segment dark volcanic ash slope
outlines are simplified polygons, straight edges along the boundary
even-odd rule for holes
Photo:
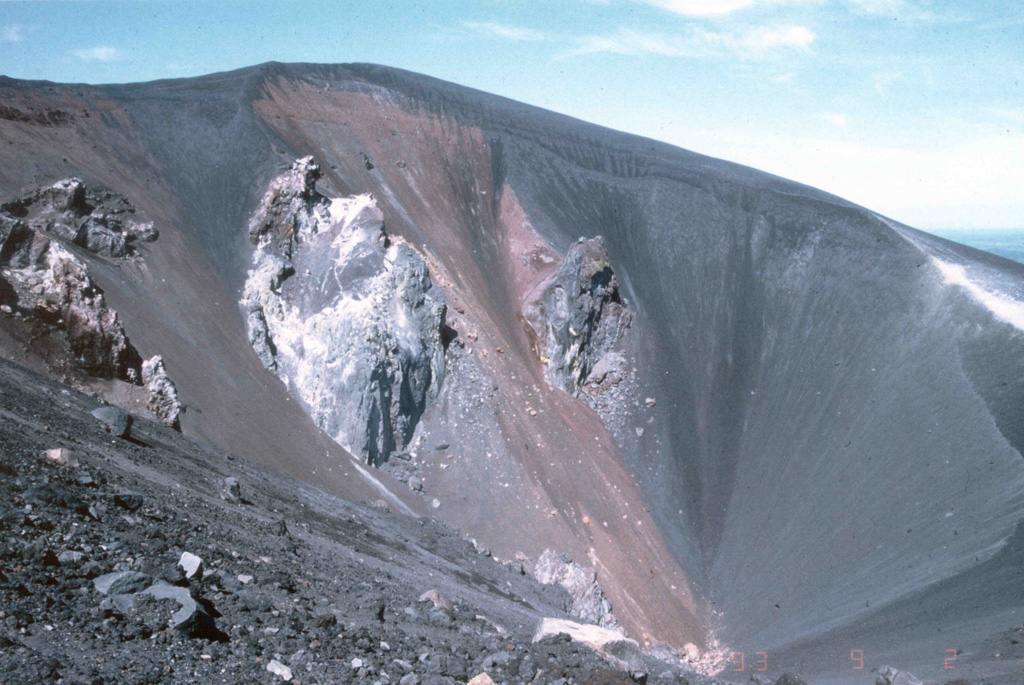
[[[142,355],[162,355],[185,405],[181,428],[242,454],[364,500],[392,492],[392,506],[433,511],[505,557],[561,550],[595,568],[619,620],[636,637],[709,645],[712,634],[735,651],[767,653],[771,672],[791,666],[825,680],[858,682],[849,650],[863,650],[868,669],[888,662],[938,680],[948,649],[956,649],[964,672],[1003,673],[1020,664],[994,658],[986,640],[1020,624],[1024,590],[1019,534],[1023,488],[1021,267],[901,226],[826,194],[767,175],[412,74],[373,66],[267,66],[195,79],[103,88],[0,81],[6,111],[23,113],[0,120],[0,191],[5,198],[72,174],[126,196],[159,227],[160,240],[144,247],[144,268],[95,259],[89,267]],[[321,169],[315,190],[329,203],[370,193],[388,237],[405,242],[424,263],[446,303],[444,376],[412,428],[376,472],[348,456],[321,429],[334,433],[292,381],[267,368],[251,345],[243,301],[254,260],[249,225],[276,179],[308,154]],[[326,271],[300,253],[279,293],[309,313]],[[322,234],[347,240],[335,217]]]

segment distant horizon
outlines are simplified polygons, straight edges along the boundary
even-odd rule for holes
[[[525,0],[414,0],[392,5],[360,0],[343,3],[188,1],[169,3],[119,2],[5,2],[0,20],[0,65],[12,78],[74,83],[112,84],[198,76],[248,67],[268,61],[326,63],[371,62],[413,71],[758,169],[830,192],[911,226],[927,229],[953,224],[972,229],[1013,229],[1024,215],[1024,7],[988,0],[939,2],[932,0],[553,0],[541,5]]]

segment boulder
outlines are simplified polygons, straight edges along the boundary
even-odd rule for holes
[[[133,420],[132,416],[127,412],[117,407],[111,406],[104,406],[93,410],[91,414],[102,423],[107,431],[118,437],[126,439],[130,437],[131,427]]]
[[[126,571],[101,575],[93,580],[94,588],[103,595],[111,595],[131,594],[141,590],[151,583],[152,578],[145,574],[136,572]]]
[[[178,609],[172,615],[168,623],[168,627],[174,628],[187,637],[201,637],[211,639],[216,639],[220,637],[216,629],[213,619],[195,600],[187,588],[172,585],[159,581],[138,594],[150,596],[157,600],[171,600],[177,603]]]

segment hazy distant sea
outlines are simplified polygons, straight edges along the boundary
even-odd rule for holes
[[[934,229],[929,231],[933,234],[1019,262],[1024,263],[1024,229],[977,229],[973,230],[955,229]]]

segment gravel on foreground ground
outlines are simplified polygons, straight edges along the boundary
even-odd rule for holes
[[[190,439],[155,422],[134,418],[128,439],[114,436],[92,413],[102,402],[0,359],[0,649],[3,665],[0,681],[15,683],[258,683],[289,682],[441,683],[466,682],[485,672],[494,682],[663,683],[717,682],[645,656],[642,667],[625,672],[563,635],[533,643],[531,637],[542,616],[566,618],[568,595],[559,586],[541,586],[518,565],[498,564],[440,521],[396,516],[378,503],[353,503]]]

